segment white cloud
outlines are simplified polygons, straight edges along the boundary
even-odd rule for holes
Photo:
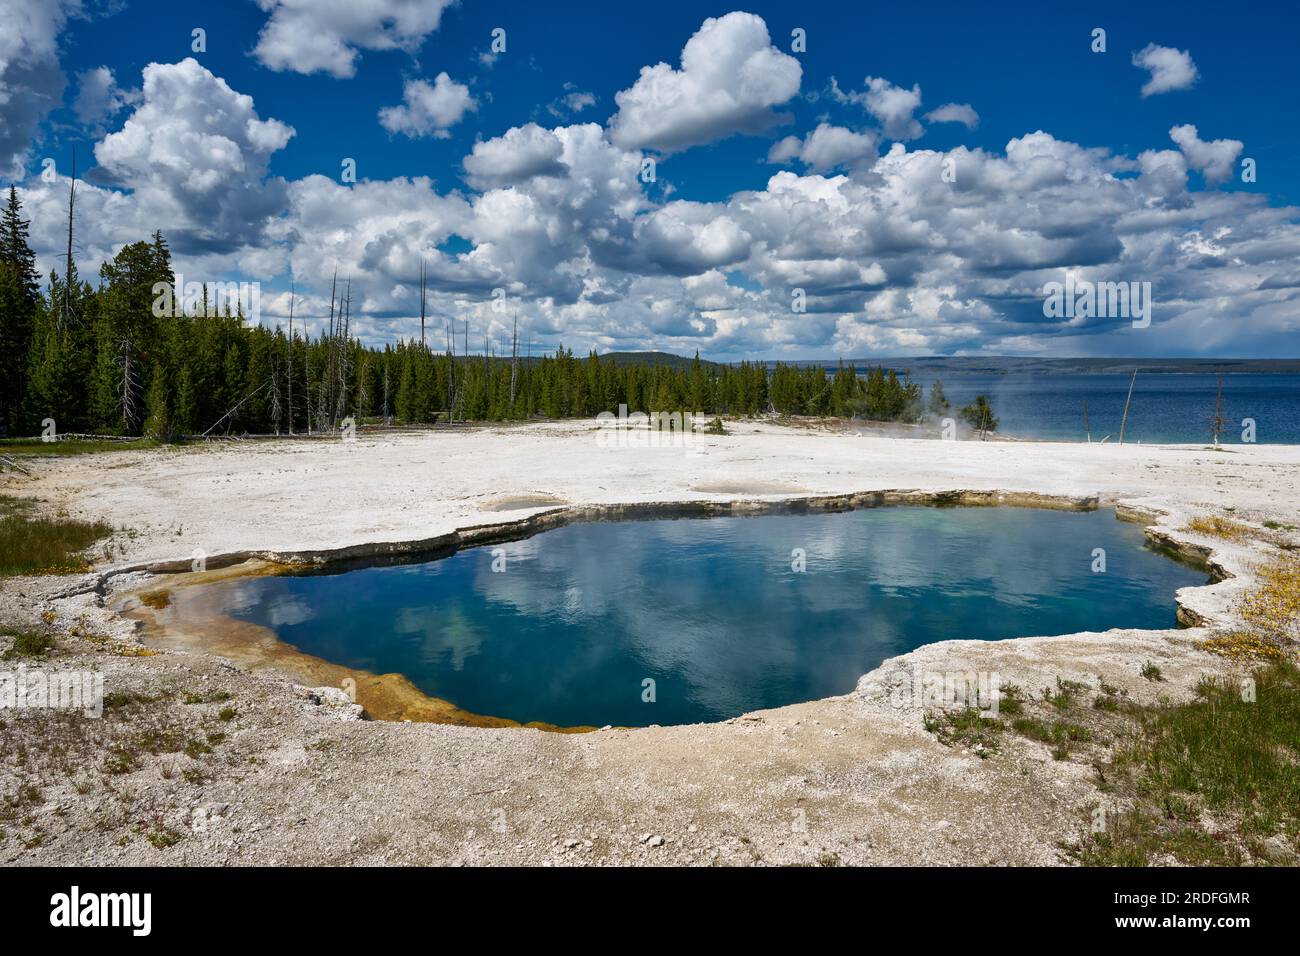
[[[124,90],[117,85],[113,72],[106,65],[77,74],[78,93],[73,108],[80,122],[93,130],[102,130],[102,126],[125,108],[139,103],[141,93],[137,90]]]
[[[564,86],[570,91],[558,98],[547,106],[547,111],[554,117],[558,119],[566,119],[594,106],[598,98],[592,93],[571,89],[571,83]]]
[[[548,347],[654,347],[720,356],[1056,350],[1066,354],[1202,351],[1300,345],[1300,227],[1297,209],[1272,206],[1258,193],[1187,188],[1190,168],[1214,183],[1229,176],[1242,148],[1236,140],[1201,141],[1194,126],[1174,127],[1174,148],[1125,155],[1062,140],[1040,130],[1010,140],[1002,151],[910,149],[900,141],[878,156],[876,134],[823,123],[803,137],[787,137],[771,149],[773,161],[799,161],[807,171],[779,170],[763,186],[708,202],[670,201],[638,178],[642,153],[616,144],[599,124],[523,125],[476,144],[464,161],[466,185],[451,189],[421,177],[345,184],[318,174],[288,184],[268,174],[269,162],[293,133],[194,61],[146,67],[140,105],[96,150],[103,178],[79,186],[78,244],[83,275],[125,243],[162,229],[186,274],[218,276],[222,269],[264,282],[264,317],[279,318],[290,268],[308,312],[317,311],[334,271],[353,280],[355,329],[372,343],[412,334],[421,260],[430,274],[434,330],[446,316],[471,321],[471,340],[506,338],[516,309],[522,334]],[[1055,323],[1041,313],[1042,285],[1068,270],[1085,280],[1154,281],[1155,319],[1138,341],[1126,323],[1100,319]],[[46,184],[34,176],[21,194],[43,270],[57,264],[64,237],[67,180]],[[504,319],[489,307],[493,288],[505,288],[513,303]],[[805,288],[809,312],[792,316],[789,291]],[[957,181],[940,175],[949,159]]]
[[[676,200],[657,210],[641,222],[637,234],[648,260],[671,274],[694,275],[748,259],[752,238],[734,219],[710,205]]]
[[[876,157],[876,138],[870,134],[855,132],[844,127],[835,126],[822,122],[801,141],[796,136],[789,136],[779,141],[769,150],[768,161],[774,163],[784,163],[797,158],[805,165],[819,171],[825,171],[839,167],[850,167],[873,161]]]
[[[411,80],[404,84],[402,105],[381,108],[378,121],[391,133],[401,133],[414,138],[429,136],[445,138],[450,135],[448,130],[462,119],[466,112],[476,110],[477,103],[466,85],[455,82],[446,72],[441,72],[431,86],[426,80]]]
[[[1189,51],[1181,51],[1175,48],[1150,43],[1132,56],[1133,65],[1151,72],[1151,77],[1140,90],[1143,98],[1167,92],[1191,88],[1200,76]]]
[[[175,64],[152,63],[144,68],[141,105],[132,112],[121,130],[105,137],[94,149],[102,176],[134,192],[137,201],[156,217],[160,226],[166,225],[175,246],[226,249],[257,240],[267,218],[278,214],[283,205],[283,182],[265,179],[270,155],[284,147],[295,131],[276,119],[259,119],[251,97],[234,91],[191,57]]]
[[[61,100],[66,81],[58,61],[58,36],[68,18],[81,14],[81,0],[5,0],[0,31],[0,177],[21,178],[38,124]]]
[[[830,94],[841,104],[856,103],[880,122],[886,137],[898,141],[905,141],[917,138],[922,134],[923,128],[913,115],[922,103],[920,84],[915,84],[910,90],[896,86],[886,79],[878,77],[866,77],[864,81],[867,88],[862,91],[843,91],[833,76],[830,82]]]
[[[867,77],[865,81],[867,85],[864,102],[867,110],[881,122],[886,136],[895,140],[908,140],[916,138],[922,134],[921,124],[913,118],[913,113],[921,105],[921,89],[916,83],[911,90],[895,86],[886,79],[877,77]]]
[[[772,109],[788,101],[798,92],[803,71],[797,60],[772,46],[765,21],[753,14],[734,11],[721,18],[708,18],[683,48],[680,71],[664,63],[643,67],[634,86],[615,95],[618,111],[609,122],[612,142],[625,149],[653,148],[667,154],[741,133],[762,131],[780,119]]]
[[[259,6],[271,15],[260,33],[253,53],[262,64],[274,70],[307,74],[325,72],[341,79],[355,75],[358,50],[403,50],[414,53],[427,35],[438,29],[443,12],[456,0],[257,0]]]
[[[1237,158],[1245,147],[1241,141],[1226,139],[1207,141],[1200,140],[1196,126],[1189,124],[1172,127],[1169,134],[1185,156],[1189,166],[1202,174],[1207,184],[1221,184],[1234,176]]]
[[[949,122],[960,123],[968,129],[977,129],[979,124],[979,115],[969,104],[947,103],[924,115],[929,123],[945,123]]]
[[[510,129],[500,137],[476,143],[471,153],[463,162],[472,184],[480,188],[506,185],[540,175],[561,175],[567,170],[560,161],[564,148],[561,139],[551,131],[530,122],[524,126]]]

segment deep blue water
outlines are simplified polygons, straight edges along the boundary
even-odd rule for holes
[[[1174,592],[1180,586],[1204,583],[1206,576],[1145,548],[1141,528],[1116,520],[1112,512],[1070,513],[1028,509],[889,507],[848,513],[577,524],[507,544],[464,551],[442,560],[295,576],[277,576],[216,584],[228,614],[272,628],[282,640],[328,661],[377,673],[402,672],[424,691],[475,713],[563,725],[664,725],[721,719],[756,709],[847,693],[859,676],[889,657],[937,640],[1057,634],[1122,626],[1161,628],[1176,626]],[[1106,550],[1106,573],[1091,571],[1095,547]],[[494,547],[504,548],[506,571],[492,571]],[[656,682],[654,703],[641,700],[646,677]],[[806,571],[792,570],[792,550],[806,553]]]
[[[987,396],[1000,420],[999,431],[1015,437],[1084,441],[1083,403],[1086,399],[1093,437],[1097,442],[1110,433],[1112,442],[1117,441],[1130,380],[1128,373],[1007,372],[1003,374],[921,369],[913,375],[928,393],[933,378],[942,378],[946,395],[954,406],[965,405],[981,393]],[[1138,373],[1124,441],[1159,443],[1209,443],[1215,406],[1217,375],[1202,373]],[[1241,443],[1243,418],[1255,419],[1257,443],[1300,444],[1300,375],[1276,373],[1234,373],[1225,375],[1223,417],[1227,424],[1220,437],[1221,443]]]

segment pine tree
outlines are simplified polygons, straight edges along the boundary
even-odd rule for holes
[[[27,367],[40,291],[34,253],[28,243],[28,221],[21,219],[21,209],[15,188],[11,185],[3,218],[0,222],[0,431],[14,432],[20,430],[24,395],[27,387]]]
[[[998,427],[999,421],[994,415],[990,404],[984,395],[978,395],[973,403],[962,408],[959,415],[971,428],[979,433],[982,441],[989,432],[994,431]]]
[[[951,406],[945,395],[941,381],[937,380],[931,386],[927,408],[929,415],[936,417],[941,417],[947,414]]]
[[[195,433],[196,418],[194,388],[192,378],[188,366],[182,366],[178,378],[177,392],[173,414],[174,428],[175,432],[180,435],[190,435]]]
[[[146,418],[143,430],[145,435],[161,441],[170,441],[173,437],[172,417],[169,407],[169,391],[165,367],[160,364],[155,367],[146,398]]]

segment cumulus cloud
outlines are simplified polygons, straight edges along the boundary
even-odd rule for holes
[[[707,204],[676,200],[657,210],[641,223],[637,235],[649,261],[670,273],[680,275],[695,275],[748,258],[752,238],[733,218]]]
[[[1185,157],[1189,166],[1202,174],[1207,184],[1219,184],[1230,180],[1234,175],[1237,159],[1245,146],[1241,141],[1226,139],[1203,141],[1199,138],[1197,127],[1189,123],[1171,128],[1170,135]]]
[[[625,149],[653,148],[667,154],[737,134],[759,132],[780,120],[772,109],[790,100],[799,90],[803,70],[797,60],[772,46],[765,21],[752,13],[732,12],[720,18],[708,18],[682,49],[680,71],[665,63],[643,67],[634,86],[615,95],[618,111],[610,120],[611,141]]]
[[[235,91],[191,57],[175,64],[150,63],[144,70],[141,102],[118,132],[108,135],[94,147],[101,176],[112,184],[130,189],[160,223],[173,224],[170,234],[178,248],[230,249],[257,239],[267,219],[283,209],[284,182],[265,178],[270,155],[284,147],[295,131],[279,120],[258,118],[252,98]]]
[[[774,144],[769,151],[768,161],[774,163],[786,163],[794,159],[815,170],[824,171],[840,167],[851,167],[872,161],[876,158],[876,138],[868,133],[861,133],[822,122],[802,140],[794,136],[787,137]]]
[[[271,15],[260,32],[253,54],[262,64],[274,70],[307,74],[322,72],[341,78],[353,77],[359,50],[403,50],[413,53],[428,35],[439,28],[443,12],[456,0],[257,0],[260,7]]]
[[[480,188],[506,185],[538,176],[563,174],[566,168],[560,161],[564,148],[560,136],[534,123],[512,129],[499,137],[476,143],[471,153],[464,161],[464,166],[472,184]]]
[[[867,89],[864,102],[867,110],[881,122],[886,136],[896,140],[909,140],[918,137],[922,131],[921,125],[912,116],[921,103],[921,93],[919,85],[914,84],[911,90],[895,86],[886,79],[877,77],[866,77]]]
[[[968,129],[977,129],[979,124],[979,115],[969,104],[947,103],[924,115],[929,123],[960,123]]]
[[[68,18],[81,12],[81,0],[6,0],[3,17],[4,25],[0,32],[0,174],[7,178],[21,178],[38,123],[61,101],[66,81],[58,61],[58,36]]]
[[[402,105],[381,108],[379,115],[380,124],[391,133],[401,133],[414,138],[426,137],[445,138],[451,134],[447,131],[462,119],[466,112],[476,110],[477,103],[466,85],[455,82],[445,71],[436,77],[432,85],[424,80],[410,80],[404,84]]]
[[[1167,92],[1192,88],[1200,75],[1189,52],[1150,43],[1132,56],[1132,65],[1150,71],[1151,76],[1141,89],[1142,98]]]
[[[896,86],[886,79],[878,77],[865,77],[866,89],[861,91],[843,91],[832,76],[830,90],[833,97],[840,103],[857,103],[880,122],[885,136],[896,141],[907,141],[919,137],[923,131],[921,124],[914,117],[915,111],[920,107],[922,100],[920,85],[915,83],[911,89]]]
[[[1128,155],[1032,131],[998,149],[910,149],[921,93],[869,78],[862,93],[837,94],[871,111],[894,143],[880,156],[880,133],[821,122],[809,133],[776,142],[768,159],[800,166],[776,171],[763,185],[706,202],[674,200],[640,182],[641,138],[614,135],[619,124],[521,125],[476,143],[463,161],[464,185],[452,188],[421,177],[344,184],[319,174],[288,183],[268,174],[269,162],[294,133],[193,60],[146,67],[140,97],[120,130],[104,137],[96,150],[100,178],[79,188],[79,264],[86,267],[160,228],[172,243],[180,271],[214,276],[221,268],[263,281],[265,320],[280,316],[290,275],[307,301],[296,314],[319,312],[333,271],[353,279],[355,330],[370,342],[412,334],[422,262],[429,277],[434,330],[441,320],[470,321],[472,341],[506,338],[517,310],[522,334],[547,347],[699,349],[716,357],[1052,350],[1075,354],[1209,350],[1227,345],[1248,353],[1255,342],[1300,344],[1299,212],[1253,192],[1189,189],[1189,170],[1211,183],[1229,179],[1243,147],[1235,140],[1202,141],[1194,126],[1173,127],[1171,147]],[[1087,281],[1153,281],[1156,314],[1138,342],[1127,323],[1093,317],[1059,322],[1042,314],[1042,288],[1068,273]],[[58,264],[68,184],[32,178],[21,191],[43,269]],[[651,141],[669,151],[706,134],[701,115],[713,117],[708,136],[735,126],[737,112],[703,108],[704,96]],[[684,52],[682,70],[668,70],[673,83],[704,93],[710,73]],[[737,83],[722,83],[733,106],[742,99],[770,117],[774,97],[736,97]],[[744,75],[743,58],[705,64],[731,80]],[[927,114],[928,122],[966,122],[957,103]],[[447,128],[451,113],[428,109],[427,136]],[[495,288],[505,288],[513,306],[504,318],[490,308]],[[765,28],[743,48],[761,59],[770,45]],[[808,312],[790,312],[790,289],[806,291]],[[619,103],[621,117],[631,123],[638,103]]]
[[[78,93],[73,105],[74,112],[81,123],[90,129],[102,132],[102,126],[128,106],[137,104],[140,100],[140,91],[124,90],[117,85],[113,72],[106,65],[77,74]]]

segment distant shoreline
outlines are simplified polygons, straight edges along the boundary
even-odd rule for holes
[[[921,371],[940,371],[962,373],[1003,374],[1050,372],[1084,374],[1129,374],[1135,369],[1142,373],[1181,374],[1247,373],[1252,374],[1300,374],[1300,359],[1261,359],[1102,358],[966,357],[902,357],[898,358],[851,358],[826,360],[816,359],[782,362],[794,366],[837,365],[841,360],[846,365],[875,367],[879,365],[887,369]]]

